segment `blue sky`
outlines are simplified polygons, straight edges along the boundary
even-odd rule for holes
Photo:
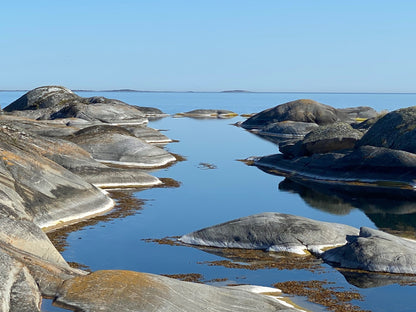
[[[347,1],[278,1],[213,0],[209,1],[143,0],[96,1],[92,0],[51,1],[47,0],[27,1],[3,1],[0,11],[0,89],[29,89],[43,85],[58,84],[74,89],[113,89],[128,88],[141,90],[214,91],[241,89],[254,91],[357,92],[416,92],[416,1],[351,0]]]

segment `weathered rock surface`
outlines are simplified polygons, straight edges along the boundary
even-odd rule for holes
[[[378,230],[362,227],[358,236],[352,236],[348,238],[348,243],[344,246],[332,249],[325,252],[322,256],[324,260],[341,267],[355,269],[359,269],[369,271],[395,273],[401,273],[416,274],[416,241],[407,240]]]
[[[157,275],[125,271],[97,271],[88,275],[65,281],[59,292],[56,300],[58,303],[79,308],[83,311],[173,311],[181,312],[208,311],[265,311],[300,311],[272,297],[261,295],[238,289],[223,288],[180,281]]]
[[[183,113],[179,113],[174,116],[179,117],[187,117],[205,119],[218,119],[216,118],[223,119],[232,118],[238,116],[238,114],[228,110],[205,109],[197,109],[187,112]]]
[[[358,107],[354,107],[339,109],[337,110],[345,114],[352,119],[367,119],[377,117],[379,113],[377,111],[370,107],[364,106],[360,106]]]
[[[159,167],[170,163],[176,161],[175,157],[166,151],[158,147],[149,144],[132,135],[129,131],[119,127],[109,126],[93,126],[81,130],[77,132],[69,139],[90,153],[95,160],[102,162],[132,167],[145,168]]]
[[[279,105],[273,108],[268,109],[254,115],[242,123],[241,126],[246,129],[260,129],[274,123],[286,121],[294,121],[299,122],[314,123],[318,125],[325,125],[337,122],[350,120],[347,114],[332,107],[309,99],[302,99]]]
[[[73,218],[80,218],[92,213],[96,213],[112,207],[113,201],[101,191],[51,160],[43,156],[31,146],[26,143],[25,133],[19,132],[9,127],[1,127],[0,132],[0,156],[2,160],[0,164],[0,175],[6,200],[14,202],[12,206],[17,207],[12,213],[23,210],[26,215],[36,224],[41,227],[48,226]],[[93,212],[91,207],[95,207]]]
[[[41,299],[41,293],[35,281],[25,266],[0,249],[0,311],[40,311]]]
[[[305,136],[305,135],[319,127],[316,123],[301,122],[288,120],[288,121],[277,122],[269,124],[261,129],[255,134],[274,136],[284,138],[301,138]]]
[[[264,171],[289,177],[292,179],[306,179],[315,181],[317,183],[335,183],[348,185],[351,188],[363,188],[367,193],[376,192],[395,191],[398,195],[406,197],[414,197],[415,193],[413,189],[414,182],[416,175],[416,155],[408,152],[397,150],[367,146],[363,146],[353,150],[322,154],[314,154],[308,157],[299,157],[292,159],[288,159],[281,154],[272,155],[258,158],[253,163]]]
[[[262,213],[238,219],[210,227],[182,236],[179,240],[184,243],[195,245],[228,248],[257,249],[269,251],[286,251],[300,254],[304,254],[306,250],[313,253],[321,253],[322,248],[330,247],[346,244],[346,235],[356,235],[359,230],[346,225],[317,221],[306,218],[285,214],[275,213]]]
[[[358,143],[359,146],[368,145],[406,151],[408,152],[416,153],[416,106],[413,106],[388,113],[377,121],[368,131]]]
[[[122,126],[127,130],[128,130],[131,134],[147,143],[152,144],[164,144],[172,142],[172,140],[157,130],[149,127],[139,126]]]
[[[3,109],[6,112],[12,112],[17,115],[37,119],[79,118],[92,122],[98,121],[108,123],[139,124],[143,124],[147,123],[147,119],[146,114],[140,111],[137,107],[129,105],[121,101],[109,99],[102,97],[83,98],[77,95],[70,90],[66,88],[58,86],[47,86],[40,87],[30,91]],[[150,115],[154,117],[156,112],[152,111]]]

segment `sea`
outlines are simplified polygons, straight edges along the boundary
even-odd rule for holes
[[[404,280],[393,275],[373,274],[340,270],[320,262],[304,263],[296,258],[271,256],[261,252],[255,254],[225,253],[220,250],[196,248],[176,244],[175,238],[193,231],[237,218],[263,212],[279,212],[302,216],[323,221],[342,223],[357,227],[365,226],[408,237],[416,237],[416,203],[387,198],[367,198],[362,195],[342,196],[295,184],[282,177],[266,173],[241,161],[252,156],[260,156],[278,153],[278,146],[234,125],[245,118],[240,116],[230,119],[203,119],[179,118],[174,114],[197,109],[228,109],[240,115],[255,113],[292,100],[311,99],[338,108],[368,106],[382,112],[416,105],[416,94],[376,93],[272,93],[228,92],[209,93],[185,92],[76,91],[81,97],[102,96],[120,100],[133,105],[159,108],[170,116],[149,122],[149,126],[159,130],[175,141],[164,146],[166,150],[177,155],[180,160],[169,167],[149,172],[167,182],[165,187],[111,190],[110,195],[118,202],[117,207],[106,215],[69,227],[50,236],[66,260],[76,266],[92,271],[105,269],[130,270],[171,276],[219,286],[238,284],[251,284],[272,287],[277,284],[295,281],[309,285],[319,285],[336,293],[354,293],[353,299],[342,304],[351,306],[349,311],[405,312],[416,311],[416,279],[409,277]],[[305,296],[293,296],[292,301],[312,311],[328,311],[322,305],[310,302]],[[24,94],[24,91],[0,91],[0,104],[3,108]],[[67,311],[51,305],[51,300],[44,300],[43,311]]]

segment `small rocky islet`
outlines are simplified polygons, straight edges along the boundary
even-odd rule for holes
[[[154,108],[132,106],[117,100],[102,97],[82,98],[63,86],[47,86],[33,89],[3,109],[0,119],[1,188],[0,233],[0,302],[2,311],[40,311],[42,297],[48,297],[68,308],[83,311],[199,311],[208,308],[217,311],[300,311],[279,298],[279,289],[244,287],[217,287],[180,281],[163,276],[127,271],[98,271],[90,273],[70,267],[46,236],[45,231],[107,211],[114,206],[114,201],[101,189],[115,187],[147,187],[163,183],[142,169],[165,166],[175,162],[176,158],[162,148],[172,140],[146,125],[149,119],[163,118],[167,115]],[[250,163],[265,171],[283,175],[297,183],[335,184],[342,187],[395,193],[413,199],[413,180],[416,161],[411,139],[414,134],[413,108],[404,109],[381,116],[371,108],[363,107],[339,110],[310,100],[300,100],[283,104],[252,116],[239,126],[280,143],[281,154],[249,159]],[[242,248],[301,253],[307,251],[336,266],[370,271],[415,274],[416,243],[376,230],[322,222],[301,217],[275,213],[264,213],[242,218],[185,235],[180,238],[183,243],[226,248]],[[198,110],[178,115],[195,118],[229,118],[236,115],[232,112],[221,110]]]

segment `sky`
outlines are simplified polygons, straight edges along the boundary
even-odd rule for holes
[[[2,1],[0,9],[0,90],[29,89],[45,85],[62,85],[72,89],[106,90],[117,89],[188,91],[219,91],[236,89],[265,92],[416,92],[416,0],[351,0],[347,1],[277,0],[254,1],[242,0],[179,1],[175,0],[120,0],[116,1],[96,0],[26,0]]]

